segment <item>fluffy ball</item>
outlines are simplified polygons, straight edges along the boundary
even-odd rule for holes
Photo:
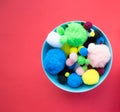
[[[84,84],[89,85],[93,85],[98,83],[99,81],[99,73],[94,69],[90,69],[88,70],[82,75],[82,79],[84,83]]]
[[[67,56],[70,54],[70,50],[71,46],[70,48],[69,43],[68,45],[67,43],[63,45],[61,49],[64,51]]]
[[[98,68],[96,69],[100,75],[103,75],[105,71],[105,69],[103,68]]]
[[[78,64],[82,65],[85,64],[85,59],[86,61],[85,57],[81,56],[78,56],[78,61],[77,59]]]
[[[60,26],[56,28],[56,32],[61,35],[65,34],[64,33],[64,28],[61,26]]]
[[[71,66],[74,64],[74,61],[69,58],[66,60],[66,65],[70,67]]]
[[[90,65],[92,65],[92,67],[97,67],[98,69],[98,67],[102,68],[107,64],[110,59],[111,56],[110,53],[108,46],[107,46],[103,44],[96,45],[93,43],[91,43],[88,47],[88,53],[89,51],[88,58],[90,61]]]
[[[103,37],[99,37],[96,41],[97,44],[104,44],[105,41]]]
[[[67,80],[67,84],[71,87],[75,88],[80,86],[82,83],[82,78],[78,75],[75,73],[71,73],[73,74],[70,74]]]
[[[83,75],[84,71],[85,72],[83,68],[80,66],[78,68],[77,67],[75,71],[78,75],[82,76],[80,75]]]
[[[60,49],[50,49],[47,53],[44,59],[44,67],[46,70],[48,72],[53,75],[56,75],[57,74],[64,69],[66,60],[66,56],[64,52]]]
[[[88,21],[89,22],[84,23],[84,27],[86,30],[90,30],[88,29],[92,28],[92,23]]]
[[[49,33],[47,37],[46,41],[49,45],[53,47],[60,48],[62,47],[62,44],[60,42],[60,38],[61,38],[59,34],[53,31]]]
[[[83,47],[85,48],[81,48],[80,51],[80,55],[85,56],[89,55],[88,54],[88,52],[87,48]]]
[[[59,83],[64,84],[68,83],[67,82],[67,77],[64,75],[58,75],[58,79]]]
[[[69,58],[75,62],[76,62],[78,57],[76,53],[74,52],[70,54],[69,57]]]
[[[87,39],[88,37],[88,33],[87,32],[81,24],[73,22],[71,22],[70,24],[69,22],[67,29],[66,27],[63,37],[59,40],[63,43],[67,42],[68,44],[72,46],[77,47],[84,44],[84,43]]]

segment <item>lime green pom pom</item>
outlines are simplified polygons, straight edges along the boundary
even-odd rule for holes
[[[82,68],[84,68],[82,69],[86,71],[88,68],[85,64]]]
[[[68,24],[68,26],[65,30],[64,35],[65,35],[67,39],[67,43],[72,46],[77,47],[84,44],[84,43],[87,39],[88,38],[88,34],[86,30],[85,30],[81,24],[73,22],[72,22]]]
[[[85,57],[81,56],[79,56],[78,59],[78,64],[82,65],[85,64],[85,59],[86,61]]]
[[[94,69],[90,69],[88,70],[82,75],[82,79],[84,83],[84,84],[89,85],[93,85],[98,83],[99,81],[99,77],[100,77],[98,72]]]
[[[56,28],[56,32],[61,35],[64,35],[64,28],[61,26],[60,26]]]
[[[87,60],[86,58],[85,63],[87,66],[90,62],[90,60],[88,59]]]
[[[68,44],[64,44],[61,49],[64,51],[67,56],[70,54],[70,46]]]

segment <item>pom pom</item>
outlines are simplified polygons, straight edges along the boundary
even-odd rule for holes
[[[60,26],[56,28],[56,32],[61,35],[64,35],[64,28],[61,26]]]
[[[83,48],[85,47],[81,45],[81,46],[78,47],[78,53],[82,47]]]
[[[99,30],[95,30],[95,38],[100,38],[98,37],[102,36],[102,32]]]
[[[105,71],[105,69],[103,68],[98,68],[96,69],[100,75],[103,75]]]
[[[88,29],[92,28],[92,23],[91,22],[87,22],[84,24],[84,28],[87,30],[90,30]]]
[[[64,44],[61,49],[64,51],[67,56],[70,54],[70,46],[68,44]]]
[[[85,62],[86,66],[87,65],[90,63],[89,59],[86,59]]]
[[[79,66],[76,70],[75,72],[79,75],[81,75],[79,76],[83,75],[84,71],[85,72],[83,68]]]
[[[77,53],[78,51],[76,47],[71,47],[70,49],[70,53],[74,53],[73,52]]]
[[[104,44],[105,41],[103,37],[99,37],[96,41],[97,44]]]
[[[88,52],[87,48],[83,47],[85,48],[81,48],[80,51],[80,55],[85,56],[89,55],[88,54]]]
[[[66,60],[66,65],[70,67],[71,66],[74,64],[74,61],[69,58]]]
[[[66,60],[66,58],[65,54],[62,50],[58,49],[50,49],[47,53],[43,61],[44,61],[44,66],[47,72],[48,72],[53,75],[56,75],[57,74],[64,69]]]
[[[77,60],[78,64],[82,65],[85,64],[85,57],[81,56],[78,57],[78,62]]]
[[[85,72],[88,68],[87,65],[85,65],[82,67]]]
[[[70,54],[69,57],[72,61],[73,59],[73,62],[76,62],[78,57],[76,53],[75,54],[74,52]]]
[[[88,38],[88,34],[86,30],[85,30],[81,24],[73,22],[72,22],[70,23],[69,23],[67,28],[65,29],[64,36],[65,37],[62,37],[67,39],[64,39],[68,41],[64,41],[65,42],[66,42],[70,45],[76,47],[77,47],[84,44],[84,43],[87,39]],[[62,43],[63,41],[62,39]]]
[[[92,65],[92,67],[100,68],[98,67],[103,68],[104,68],[104,67],[108,62],[110,59],[110,52],[108,46],[107,46],[103,44],[96,45],[94,44],[91,45],[90,43],[90,46],[88,47],[89,55],[88,53],[88,58],[90,61],[90,65]]]
[[[68,72],[67,72],[65,73],[65,77],[67,77],[71,74]]]
[[[60,48],[62,47],[62,44],[60,42],[60,35],[57,33],[52,31],[52,32],[49,33],[47,37],[46,41],[50,46]]]
[[[95,33],[93,29],[92,28],[89,34],[89,37],[94,37],[95,35]]]
[[[82,79],[84,83],[84,84],[89,85],[93,85],[98,83],[99,81],[99,73],[94,69],[90,69],[88,70],[82,75]]]
[[[74,88],[79,87],[82,83],[82,78],[78,75],[75,73],[71,73],[73,74],[70,74],[68,78],[67,83],[69,86]]]
[[[68,83],[67,82],[67,77],[63,75],[58,75],[58,79],[59,83],[64,84]]]

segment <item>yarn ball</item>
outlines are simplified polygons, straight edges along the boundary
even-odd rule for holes
[[[93,85],[98,83],[99,81],[99,73],[94,69],[90,69],[88,70],[82,75],[82,79],[84,83],[84,84],[89,85]]]
[[[69,58],[75,62],[76,62],[78,57],[76,53],[74,52],[70,54],[69,57]]]
[[[85,48],[81,48],[80,51],[80,55],[85,56],[89,55],[88,54],[88,52],[87,48],[83,47]]]
[[[81,74],[82,76],[84,72],[85,72],[83,68],[80,66],[74,71],[77,73],[77,74],[81,76]]]
[[[61,38],[59,34],[53,31],[49,33],[47,37],[46,41],[49,45],[53,47],[60,48],[62,47],[62,44],[60,42],[60,38]]]
[[[88,21],[89,22],[84,23],[84,27],[86,30],[90,30],[88,29],[92,28],[92,23]]]
[[[105,42],[105,41],[103,37],[99,37],[96,41],[97,44],[104,44]]]
[[[81,56],[78,56],[78,61],[77,59],[78,64],[82,65],[85,64],[85,59],[86,61],[85,57]]]
[[[71,22],[70,24],[69,22],[67,29],[66,27],[63,37],[59,40],[63,43],[67,42],[68,44],[72,46],[77,47],[84,44],[84,43],[87,39],[88,37],[88,33],[87,32],[81,24],[73,22]]]
[[[105,69],[103,68],[96,68],[96,69],[100,75],[103,75],[105,71]]]
[[[67,56],[70,54],[70,48],[69,43],[68,45],[67,43],[63,45],[61,49],[64,51]]]
[[[66,60],[66,56],[64,52],[60,49],[50,49],[46,54],[46,55],[43,61],[44,65],[44,69],[45,67],[46,71],[53,75],[56,75],[57,74],[64,69]]]
[[[64,28],[61,26],[60,26],[56,28],[56,32],[61,35],[64,35]]]
[[[59,83],[64,84],[68,83],[67,82],[67,77],[64,75],[58,75],[58,79]]]
[[[82,78],[78,75],[75,73],[71,73],[73,74],[70,74],[67,80],[67,84],[71,87],[75,88],[80,86],[82,83]]]
[[[88,58],[90,61],[90,65],[92,65],[92,67],[100,68],[98,67],[103,68],[104,68],[106,64],[107,64],[110,59],[111,55],[110,56],[110,51],[108,47],[109,46],[104,45],[106,44],[101,44],[95,45],[94,43],[90,43],[92,44],[89,44],[88,49],[89,55],[88,53]]]

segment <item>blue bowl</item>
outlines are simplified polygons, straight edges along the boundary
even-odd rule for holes
[[[67,85],[63,85],[59,83],[57,79],[57,75],[55,76],[52,75],[45,70],[44,67],[43,61],[47,52],[48,52],[48,50],[52,48],[49,44],[48,45],[46,41],[45,41],[42,48],[42,65],[45,73],[49,80],[57,87],[65,91],[75,93],[79,93],[89,91],[97,87],[98,86],[105,80],[109,73],[112,65],[112,56],[113,58],[112,53],[112,48],[108,38],[107,37],[103,31],[99,28],[94,25],[93,24],[93,29],[97,29],[101,31],[103,35],[105,42],[105,44],[109,47],[111,55],[111,59],[110,60],[105,67],[105,71],[103,75],[99,77],[101,78],[100,79],[99,81],[96,85],[88,86],[89,85],[84,85],[84,84],[77,88],[72,88]],[[71,21],[69,22],[67,22],[62,24],[59,26],[63,25],[61,26],[65,27],[65,25],[74,21]],[[80,23],[81,22],[85,22],[83,21],[75,21],[76,22]],[[56,28],[53,30],[54,31]]]

